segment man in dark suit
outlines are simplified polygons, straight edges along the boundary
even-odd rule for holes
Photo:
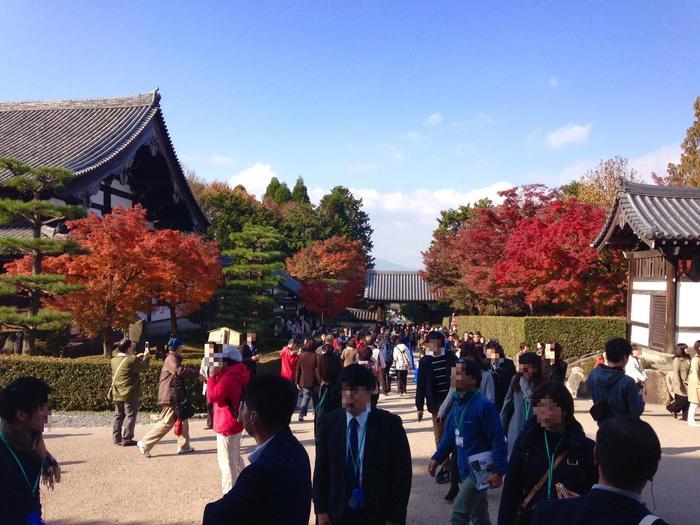
[[[314,476],[314,503],[319,525],[388,524],[405,524],[412,477],[412,461],[407,437],[400,417],[380,409],[371,409],[371,394],[376,384],[376,380],[370,369],[361,365],[355,364],[344,368],[340,376],[343,407],[324,416],[319,429]]]
[[[661,447],[657,436],[649,424],[631,416],[618,416],[602,423],[598,432],[594,458],[598,466],[599,481],[588,494],[567,499],[544,501],[536,505],[531,525],[544,525],[564,523],[568,525],[586,525],[590,524],[603,525],[667,525],[665,521],[652,515],[643,502],[640,495],[647,482],[654,478],[661,456]]]
[[[233,488],[221,499],[206,506],[204,512],[203,525],[211,525],[237,523],[308,525],[312,492],[309,458],[304,448],[292,434],[289,424],[296,405],[297,393],[295,386],[287,380],[277,375],[259,374],[248,383],[245,392],[245,401],[241,416],[245,429],[255,440],[259,446],[249,457],[250,465],[241,472]]]

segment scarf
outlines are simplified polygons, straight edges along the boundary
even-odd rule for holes
[[[533,384],[524,377],[521,377],[519,382],[521,390],[523,394],[524,399],[531,400],[533,393],[534,395],[535,388]]]
[[[60,482],[61,478],[61,470],[59,465],[55,458],[47,451],[42,434],[32,435],[12,424],[0,419],[0,430],[8,446],[29,455],[38,463],[42,463],[42,475],[45,486],[53,491],[54,484]]]

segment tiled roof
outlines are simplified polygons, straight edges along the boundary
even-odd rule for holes
[[[693,188],[649,185],[623,181],[605,225],[592,245],[598,249],[616,245],[616,238],[625,236],[625,231],[632,233],[649,246],[654,247],[655,243],[664,241],[673,243],[700,242],[700,188]]]
[[[427,284],[419,272],[407,271],[379,271],[371,270],[367,272],[364,297],[367,301],[392,303],[413,302],[432,302],[437,300],[436,296],[430,291]]]
[[[77,176],[85,174],[107,163],[127,147],[139,135],[158,112],[160,96],[157,90],[148,93],[116,98],[27,102],[0,102],[0,156],[15,157],[32,166],[47,165],[64,167],[73,170]],[[10,177],[10,172],[0,172],[0,182]]]
[[[378,316],[376,311],[369,310],[356,308],[346,308],[345,310],[349,317],[354,320],[359,321],[369,321],[374,322],[378,320]]]

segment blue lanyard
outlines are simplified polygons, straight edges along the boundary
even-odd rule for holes
[[[354,473],[361,486],[362,482],[361,462],[364,455],[364,447],[367,427],[367,423],[366,421],[360,432],[357,457],[354,457],[352,453],[352,448],[350,445],[350,426],[348,425],[346,433],[346,454],[349,454],[353,463]]]
[[[35,482],[32,487],[32,485],[26,472],[23,466],[16,455],[12,448],[8,445],[2,433],[0,431],[0,439],[11,453],[22,473],[31,492],[32,498],[36,495],[43,468],[44,461],[43,460]]]
[[[549,468],[547,496],[547,500],[551,498],[553,478],[553,473],[554,457],[563,439],[563,435],[559,440],[555,448],[553,453],[550,454],[550,449],[548,441],[547,431],[545,429],[544,433],[544,437]]]

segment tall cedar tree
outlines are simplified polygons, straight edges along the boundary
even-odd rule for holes
[[[685,186],[700,187],[700,97],[697,97],[694,103],[694,122],[687,130],[685,139],[681,145],[681,156],[679,164],[669,163],[667,169],[667,175],[665,178],[655,177],[655,182],[676,186]]]
[[[221,292],[222,298],[219,315],[219,322],[241,329],[252,328],[261,331],[268,328],[271,323],[275,299],[271,292],[282,278],[275,272],[282,269],[284,265],[284,257],[280,249],[282,238],[274,228],[249,224],[245,224],[240,232],[231,233],[228,240],[229,249],[223,251],[223,255],[232,257],[232,264],[224,268],[225,285]]]
[[[156,230],[150,234],[152,238],[148,241],[155,246],[152,256],[158,268],[157,274],[153,276],[152,287],[153,306],[167,308],[170,314],[171,332],[178,335],[177,318],[194,312],[210,300],[221,286],[223,280],[218,243],[205,241],[200,235],[174,230]]]
[[[626,264],[619,253],[599,252],[590,246],[606,220],[607,210],[572,198],[555,201],[541,210],[537,215],[522,219],[510,233],[500,259],[495,268],[495,281],[506,289],[512,288],[525,294],[524,299],[532,314],[589,315],[620,315],[624,309]]]
[[[267,187],[262,200],[264,204],[270,202],[273,204],[279,206],[292,200],[292,194],[289,188],[285,182],[280,182],[277,177],[273,177]]]
[[[102,218],[91,212],[86,218],[67,223],[71,238],[78,242],[87,252],[82,255],[63,255],[45,260],[46,267],[66,277],[69,283],[82,285],[82,290],[60,301],[52,300],[46,302],[54,307],[61,306],[72,313],[77,330],[88,337],[101,337],[103,342],[103,356],[110,357],[112,348],[112,333],[117,328],[124,328],[138,319],[137,312],[148,312],[151,308],[151,286],[159,271],[155,260],[150,256],[156,248],[150,235],[145,209],[138,206],[128,210],[118,207]],[[25,258],[5,266],[9,274],[21,274],[28,270],[29,260]]]
[[[374,268],[374,259],[371,255],[373,244],[371,238],[373,231],[368,214],[362,208],[362,199],[355,198],[350,190],[342,186],[336,186],[326,195],[322,199],[319,205],[318,210],[324,225],[324,234],[321,238],[330,238],[336,235],[362,242],[362,252],[366,268]]]
[[[292,190],[291,197],[294,202],[303,203],[310,204],[310,199],[308,194],[308,190],[304,182],[303,178],[299,175]]]
[[[46,331],[57,331],[70,326],[70,314],[63,311],[50,310],[42,308],[42,298],[68,294],[77,291],[79,287],[67,284],[64,276],[43,273],[42,263],[45,256],[77,251],[76,244],[67,239],[42,238],[42,227],[56,225],[64,220],[83,216],[86,210],[81,206],[55,204],[47,200],[53,197],[72,180],[73,172],[64,169],[51,167],[33,168],[17,159],[2,157],[0,161],[0,170],[8,170],[13,176],[1,185],[6,189],[5,195],[11,195],[18,198],[7,197],[0,199],[0,222],[12,223],[31,228],[32,238],[8,237],[0,238],[0,250],[6,254],[28,256],[31,261],[31,272],[27,275],[0,275],[0,297],[14,297],[22,306],[0,306],[0,324],[8,329],[21,331],[23,335],[23,354],[34,354],[37,335]]]
[[[312,313],[328,318],[335,317],[347,307],[353,306],[359,299],[365,284],[366,268],[362,253],[363,243],[358,240],[353,241],[343,237],[333,237],[327,240],[315,242],[287,260],[286,264],[288,272],[303,283],[301,295],[305,305]]]

